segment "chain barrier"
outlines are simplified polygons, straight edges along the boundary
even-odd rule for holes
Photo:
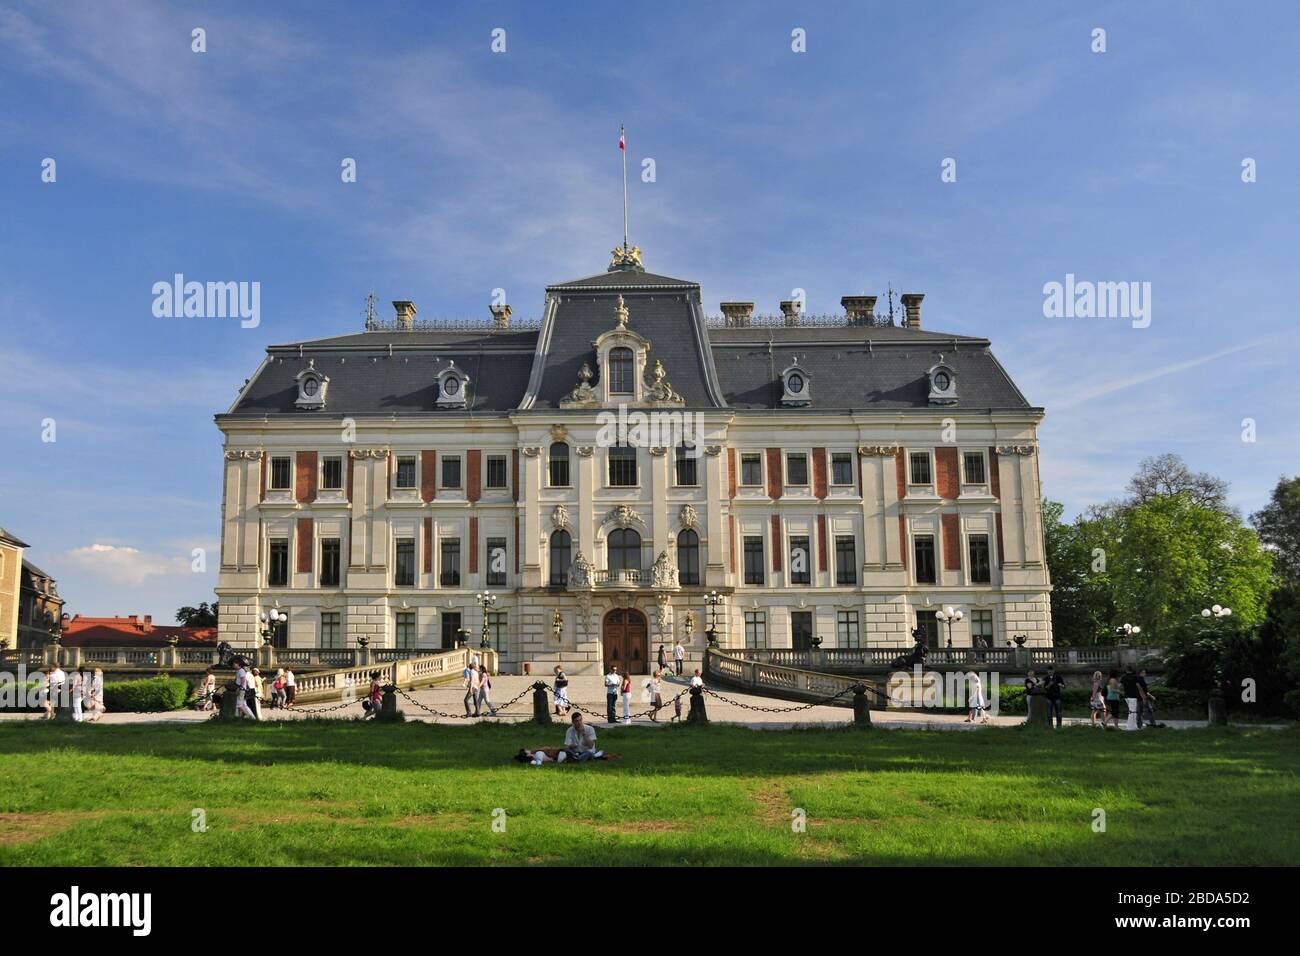
[[[703,691],[725,703],[750,711],[775,714],[798,712],[825,705],[855,691],[857,687],[847,687],[836,693],[810,703],[789,707],[769,707],[747,704],[727,697],[704,686]]]

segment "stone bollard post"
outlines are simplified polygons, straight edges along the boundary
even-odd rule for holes
[[[239,691],[234,680],[230,679],[225,682],[221,696],[221,701],[219,715],[221,719],[237,719],[238,715],[236,710]]]
[[[548,692],[548,685],[543,682],[535,682],[533,686],[533,722],[547,726],[552,723],[550,711]]]
[[[397,698],[395,684],[383,685],[380,710],[376,718],[385,721],[398,721],[403,720],[397,709]]]
[[[60,686],[53,700],[55,721],[69,723],[74,722],[70,680]]]
[[[1044,694],[1026,694],[1026,700],[1028,716],[1027,724],[1031,726],[1051,727],[1050,712],[1047,699]]]
[[[870,728],[872,724],[870,715],[869,702],[866,695],[867,687],[861,684],[854,687],[853,706],[853,721],[855,726],[863,728]]]
[[[693,687],[690,691],[689,709],[687,717],[687,723],[708,724],[708,718],[702,689]]]
[[[275,669],[276,661],[275,647],[271,644],[264,644],[256,650],[257,667],[264,673],[270,672],[273,673]]]
[[[1208,700],[1208,721],[1211,726],[1227,726],[1226,704],[1222,690],[1214,687],[1210,692]]]

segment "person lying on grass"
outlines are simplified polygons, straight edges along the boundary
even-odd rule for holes
[[[540,748],[521,748],[513,759],[518,762],[538,766],[551,762],[558,763],[571,762],[568,752],[561,748],[544,747]],[[602,752],[600,757],[591,759],[614,760],[621,759],[620,755]]]

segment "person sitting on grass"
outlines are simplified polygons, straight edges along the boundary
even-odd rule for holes
[[[578,711],[572,715],[570,728],[566,732],[564,749],[568,755],[568,759],[580,762],[593,759],[604,759],[604,752],[596,748],[596,733],[593,727],[585,723],[582,713]]]

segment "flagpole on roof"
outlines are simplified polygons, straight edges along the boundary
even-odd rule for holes
[[[620,139],[619,143],[622,156],[624,220],[624,234],[623,247],[625,251],[628,249],[628,203],[626,158],[627,154],[625,142],[625,129],[621,123],[620,130]]]

